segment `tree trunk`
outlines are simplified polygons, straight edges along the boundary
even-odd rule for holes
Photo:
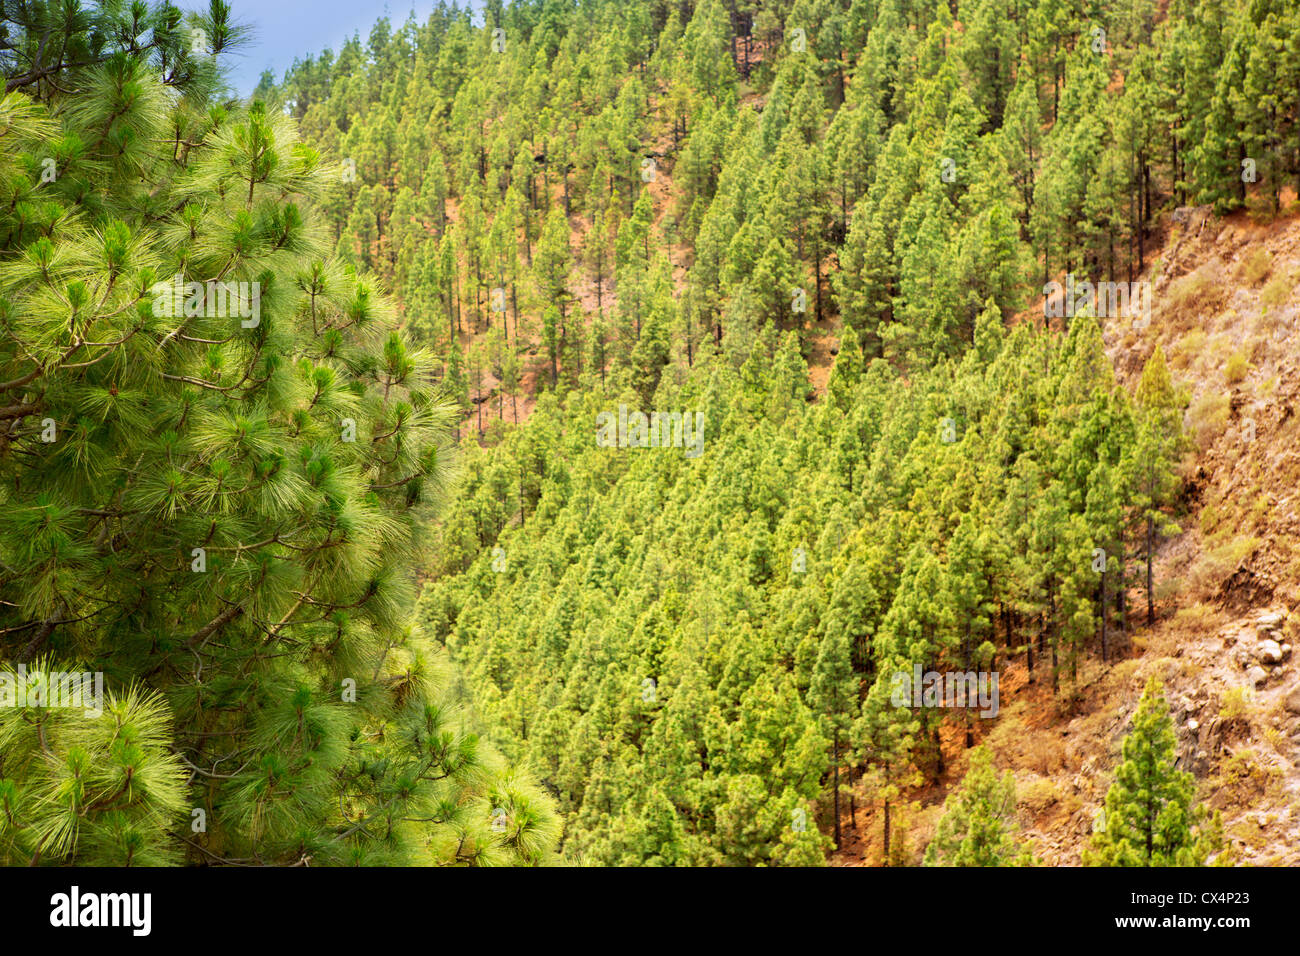
[[[886,797],[884,801],[883,812],[883,854],[882,865],[888,867],[890,863],[891,812],[890,800]]]
[[[856,831],[857,827],[856,820],[856,794],[854,788],[854,767],[851,765],[849,769],[849,778],[850,782],[849,791],[849,803],[852,828]]]
[[[1148,610],[1148,626],[1154,626],[1153,578],[1152,565],[1154,537],[1154,517],[1148,514],[1147,528],[1146,583]]]
[[[841,846],[840,796],[839,781],[839,752],[838,731],[836,731],[833,744],[834,776],[834,840],[837,851]]]
[[[1034,668],[1033,670],[1034,660],[1034,641],[1031,635],[1026,642],[1027,668],[1027,683],[1031,685],[1035,684]]]
[[[1048,614],[1047,627],[1051,632],[1048,641],[1051,652],[1052,684],[1053,695],[1057,695],[1059,688],[1059,667],[1058,644],[1058,634],[1055,624],[1055,598],[1053,582],[1049,582],[1048,591]]]
[[[1127,605],[1126,594],[1127,582],[1125,545],[1121,534],[1119,560],[1119,578],[1116,597],[1116,608],[1119,618],[1119,635],[1121,645],[1126,644],[1127,632]]]
[[[1106,596],[1106,572],[1102,570],[1100,586],[1100,617],[1101,639],[1101,650],[1103,663],[1107,662],[1108,656],[1107,615],[1108,610]]]

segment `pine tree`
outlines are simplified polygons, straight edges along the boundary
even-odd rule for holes
[[[881,802],[882,815],[883,863],[890,866],[893,833],[891,812],[899,800],[903,787],[919,782],[920,775],[910,768],[910,753],[921,727],[908,707],[896,705],[892,698],[895,674],[906,672],[911,663],[905,658],[882,658],[881,670],[862,704],[860,716],[854,727],[855,738],[860,741],[860,754],[872,765],[875,774],[874,789]]]
[[[1010,771],[999,778],[992,764],[992,756],[985,747],[977,747],[970,751],[969,768],[957,790],[948,796],[934,837],[925,853],[924,866],[1024,866],[1033,864],[1032,849],[1016,840],[1014,817],[1016,794],[1014,775]]]
[[[842,748],[850,734],[854,713],[858,704],[858,681],[853,673],[850,660],[850,646],[843,626],[831,623],[821,642],[809,690],[809,704],[823,720],[823,732],[832,742],[831,760],[833,781],[834,831],[835,847],[842,846],[840,814],[841,793],[840,778]]]
[[[1176,768],[1176,737],[1160,680],[1153,676],[1148,681],[1122,747],[1122,759],[1106,797],[1103,827],[1093,835],[1091,846],[1083,852],[1085,865],[1120,866],[1204,866],[1224,848],[1218,814],[1209,819],[1202,807],[1194,804],[1194,787],[1191,775]]]
[[[8,392],[0,418],[0,671],[41,673],[74,665],[104,675],[104,713],[91,719],[6,707],[0,717],[0,850],[6,863],[327,863],[542,862],[558,836],[548,798],[494,755],[440,691],[447,664],[410,620],[417,524],[451,481],[451,410],[432,383],[433,359],[396,332],[393,307],[368,276],[343,268],[321,245],[312,201],[341,170],[299,139],[293,120],[259,102],[236,108],[205,101],[203,82],[179,83],[185,63],[167,60],[186,26],[169,4],[129,22],[144,6],[82,14],[71,4],[66,18],[44,24],[38,47],[65,53],[31,65],[0,103],[0,180],[8,193],[0,219],[1,390]],[[32,175],[24,157],[43,153],[61,141],[53,182]],[[222,37],[223,3],[188,23]],[[87,46],[79,33],[93,22],[105,31],[105,48]],[[38,36],[23,31],[7,49],[35,52]]]

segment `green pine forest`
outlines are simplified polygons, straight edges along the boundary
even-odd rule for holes
[[[944,782],[969,757],[923,859],[927,865],[1037,865],[1035,849],[1014,825],[1015,787],[979,743],[998,719],[893,701],[896,672],[1024,670],[1063,705],[1080,692],[1080,668],[1121,661],[1157,613],[1151,554],[1184,521],[1185,396],[1156,347],[1132,390],[1120,384],[1093,314],[1045,318],[1043,284],[1073,275],[1129,283],[1150,269],[1159,216],[1183,205],[1279,212],[1300,184],[1300,7],[1285,0],[924,0],[496,0],[375,27],[234,95],[227,64],[255,30],[220,0],[194,14],[165,3],[0,0],[0,632],[0,669],[103,671],[102,716],[19,705],[0,708],[0,861],[10,865],[823,865],[868,810],[888,865],[907,859],[906,795]],[[1226,863],[1221,828],[1175,763],[1172,721],[1157,681],[1141,696],[1085,864],[1139,866]],[[703,414],[698,448],[608,447],[598,427],[621,409]],[[154,290],[172,280],[257,285],[257,310],[213,310],[202,292],[168,309]]]

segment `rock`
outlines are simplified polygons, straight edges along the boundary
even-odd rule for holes
[[[1217,752],[1220,746],[1218,741],[1221,734],[1222,718],[1218,716],[1213,716],[1200,728],[1197,738],[1197,746],[1203,752]]]
[[[1296,682],[1286,695],[1284,699],[1284,706],[1287,711],[1294,714],[1300,714],[1300,682]]]
[[[1285,620],[1285,616],[1280,612],[1266,612],[1257,616],[1255,620],[1257,628],[1268,630],[1276,630],[1280,628]]]
[[[1263,667],[1256,665],[1249,670],[1246,676],[1253,686],[1258,687],[1262,685],[1267,681],[1268,673]]]
[[[1284,653],[1282,648],[1275,640],[1267,639],[1260,642],[1256,651],[1258,659],[1263,663],[1273,666],[1281,663],[1284,657]]]
[[[1199,721],[1195,719],[1192,719],[1187,722],[1187,726],[1188,730],[1194,733],[1199,729],[1200,725]]]

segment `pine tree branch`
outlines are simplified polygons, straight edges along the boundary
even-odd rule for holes
[[[212,635],[244,611],[243,606],[239,604],[232,604],[219,614],[211,621],[189,638],[185,643],[187,647],[201,646]]]
[[[41,405],[33,403],[24,403],[0,407],[0,420],[7,420],[25,417],[39,410]]]
[[[33,381],[43,373],[44,369],[39,366],[31,372],[8,382],[0,383],[0,392],[10,391],[28,384]]]
[[[47,620],[42,623],[37,633],[19,653],[17,657],[18,661],[24,663],[32,660],[42,651],[56,628],[62,621]]]

